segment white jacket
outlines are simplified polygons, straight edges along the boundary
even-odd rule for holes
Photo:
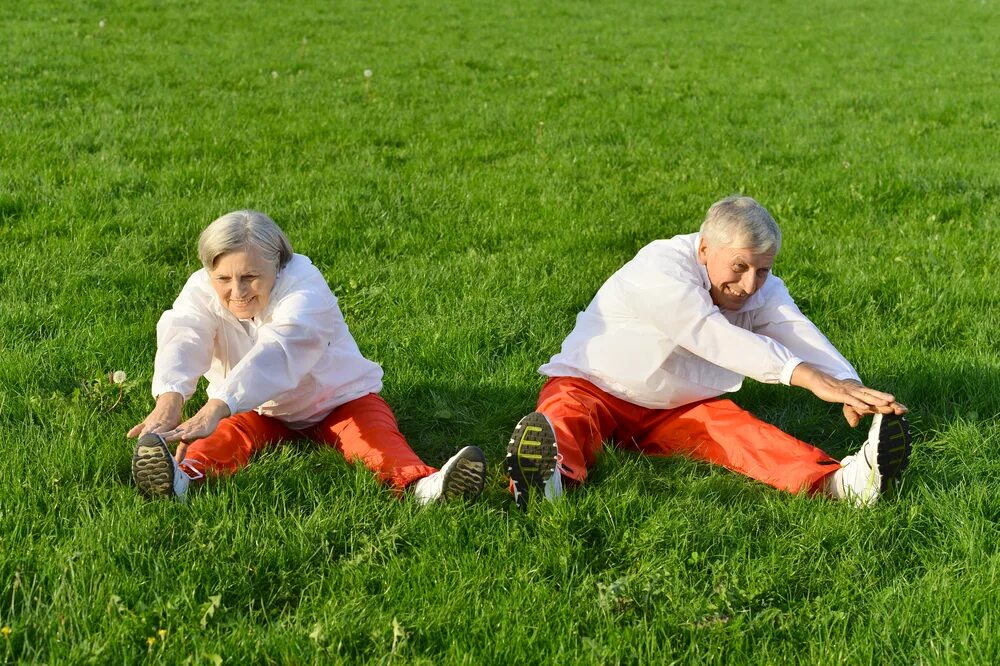
[[[154,397],[166,392],[176,392],[190,399],[202,374],[209,380],[207,396],[225,401],[233,414],[253,410],[280,420],[297,430],[319,423],[334,408],[356,398],[381,391],[382,368],[362,356],[347,327],[335,298],[319,270],[303,255],[296,254],[279,273],[265,310],[252,320],[240,320],[222,305],[204,268],[191,275],[172,307],[161,316],[157,328],[158,347],[155,359],[152,389]]]
[[[672,408],[740,389],[744,376],[768,383],[789,383],[793,369],[804,360],[839,379],[859,379],[856,371],[823,335],[797,308],[783,282],[772,274],[738,311],[721,311],[711,300],[707,270],[697,259],[699,233],[653,241],[606,281],[584,312],[578,314],[576,326],[563,343],[561,351],[538,370],[542,375],[580,377],[625,400],[649,408]]]

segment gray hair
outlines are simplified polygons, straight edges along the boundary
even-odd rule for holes
[[[207,226],[200,235],[198,242],[198,252],[200,261],[206,269],[211,270],[219,257],[229,252],[247,249],[252,247],[258,250],[266,261],[274,261],[279,271],[291,260],[293,252],[292,247],[287,237],[277,224],[268,216],[262,212],[251,210],[240,210],[223,215]]]
[[[751,197],[734,195],[718,201],[711,206],[700,229],[702,235],[712,247],[745,247],[753,249],[757,254],[772,250],[777,253],[781,245],[781,235],[779,227],[768,211]]]

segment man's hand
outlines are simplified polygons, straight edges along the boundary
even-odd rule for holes
[[[842,403],[845,418],[852,427],[856,426],[864,415],[877,413],[902,415],[908,411],[905,406],[897,402],[892,394],[871,389],[854,380],[839,380],[806,363],[801,363],[794,370],[791,377],[791,385],[805,388],[822,400],[833,403]]]
[[[158,395],[155,407],[145,419],[131,428],[127,433],[127,437],[132,438],[140,437],[148,433],[160,433],[174,429],[181,422],[181,418],[184,399],[180,393],[169,392]]]
[[[852,407],[845,404],[843,408],[844,417],[852,428],[857,426],[860,423],[861,419],[864,415]]]
[[[210,399],[205,404],[194,416],[167,432],[160,433],[166,442],[181,442],[178,446],[174,457],[179,461],[183,460],[189,444],[193,441],[207,437],[213,433],[222,419],[232,415],[226,402],[216,399]]]

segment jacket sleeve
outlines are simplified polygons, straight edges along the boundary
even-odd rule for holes
[[[804,361],[819,368],[837,379],[852,379],[860,381],[857,371],[823,334],[799,309],[794,302],[786,287],[782,284],[766,305],[755,314],[753,327],[756,332],[780,343]]]
[[[305,288],[286,294],[275,307],[270,322],[257,329],[257,340],[249,351],[233,368],[225,379],[210,387],[208,397],[226,401],[232,414],[249,411],[297,387],[318,362],[335,337],[337,322],[334,311],[328,299]]]
[[[210,296],[201,292],[198,286],[198,272],[187,282],[170,310],[163,313],[157,325],[157,350],[155,358],[152,391],[154,398],[166,392],[179,392],[186,402],[193,395],[200,377],[206,373],[211,365],[215,337],[219,319],[210,309],[206,300]]]
[[[695,275],[687,276],[682,272],[646,271],[640,284],[626,279],[623,283],[628,291],[627,298],[640,317],[652,323],[663,335],[691,353],[709,362],[731,371],[761,382],[789,384],[792,372],[802,360],[777,340],[739,327],[729,322],[711,300],[710,295]]]

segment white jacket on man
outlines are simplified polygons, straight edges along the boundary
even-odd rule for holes
[[[382,368],[362,356],[347,327],[335,297],[319,270],[304,256],[297,253],[279,273],[265,310],[252,320],[240,320],[221,304],[205,268],[191,275],[171,309],[162,315],[157,326],[157,349],[152,387],[154,397],[167,392],[178,392],[187,400],[192,396],[202,375],[208,380],[207,397],[226,401],[232,414],[253,410],[278,419],[297,430],[319,423],[334,407],[382,389]]]
[[[638,405],[658,409],[673,408],[740,389],[745,376],[767,383],[789,383],[794,368],[805,360],[838,379],[859,379],[855,369],[798,309],[783,282],[772,274],[738,311],[722,311],[711,301],[709,275],[697,258],[700,234],[695,233],[652,242],[606,281],[584,312],[578,314],[576,326],[563,343],[560,352],[538,370],[542,375],[583,377],[605,391]]]

